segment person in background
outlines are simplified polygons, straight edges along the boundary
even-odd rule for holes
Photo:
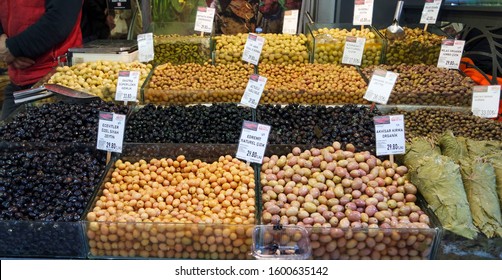
[[[109,39],[110,37],[111,31],[115,26],[113,13],[110,13],[108,9],[106,0],[84,0],[82,10],[81,28],[82,32],[83,44],[94,40],[101,39]]]
[[[0,0],[0,59],[8,64],[8,72],[11,83],[4,89],[4,100],[0,119],[4,119],[12,113],[18,106],[14,103],[13,92],[31,87],[58,65],[58,60],[67,53],[68,48],[82,46],[82,35],[80,27],[82,0]]]

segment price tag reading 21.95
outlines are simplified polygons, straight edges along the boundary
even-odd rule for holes
[[[380,116],[374,117],[375,130],[376,146],[376,152],[377,156],[388,155],[401,154],[405,154],[405,140],[404,115],[391,115],[389,116]]]
[[[256,163],[262,163],[263,158],[268,140],[269,135],[271,128],[269,125],[260,124],[255,122],[248,121],[244,120],[241,133],[237,152],[236,157],[243,160]]]
[[[97,149],[112,152],[117,152],[121,154],[124,135],[125,122],[126,116],[124,115],[107,112],[99,112],[98,134],[97,145]]]

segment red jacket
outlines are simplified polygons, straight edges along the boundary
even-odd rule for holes
[[[81,12],[80,12],[71,32],[62,42],[59,42],[48,51],[35,57],[30,57],[29,54],[23,55],[34,59],[36,63],[32,66],[24,69],[17,69],[12,66],[8,66],[8,71],[11,82],[17,85],[26,85],[35,83],[50,72],[53,68],[57,66],[58,56],[64,55],[69,48],[82,45],[82,39],[80,25]],[[46,5],[50,0],[0,0],[0,23],[4,33],[10,38],[20,34],[32,25],[36,23],[46,12]],[[42,35],[46,36],[51,36],[50,32]],[[34,40],[31,44],[37,44],[38,40]],[[14,56],[17,55],[11,50]]]

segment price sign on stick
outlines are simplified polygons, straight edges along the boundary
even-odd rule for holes
[[[236,156],[238,158],[247,161],[261,164],[262,162],[268,139],[271,128],[269,125],[260,124],[258,123],[244,120],[240,137],[239,141],[238,150]]]
[[[213,23],[215,14],[215,10],[214,8],[206,7],[198,7],[196,17],[194,30],[200,32],[208,33],[212,33]]]
[[[256,109],[260,100],[267,81],[267,78],[260,76],[256,74],[251,75],[240,103],[246,106]]]
[[[348,64],[360,66],[362,62],[362,58],[364,50],[366,39],[364,38],[349,36],[347,36],[345,41],[345,45],[342,58],[342,63],[344,64]]]
[[[463,52],[465,41],[461,40],[446,39],[442,41],[440,53],[438,60],[437,67],[440,68],[454,69],[458,69],[459,67]]]
[[[441,5],[442,0],[425,0],[425,2],[420,21],[421,24],[435,24],[437,20],[438,15]]]
[[[137,37],[138,49],[138,60],[141,62],[148,62],[153,60],[154,58],[154,50],[153,37],[153,33],[147,33],[143,34],[139,34]]]
[[[106,151],[111,152],[116,152],[121,153],[122,151],[123,142],[125,125],[126,116],[124,115],[107,112],[99,112],[98,134],[97,141],[97,149]]]
[[[493,85],[491,86],[474,86],[473,90],[472,107],[471,109],[474,115],[485,118],[494,118],[498,116],[501,86],[499,85]]]
[[[115,100],[120,101],[131,101],[135,102],[137,99],[137,94],[139,81],[140,73],[139,71],[119,71],[117,84],[116,91]]]
[[[374,0],[355,0],[354,5],[353,25],[372,25],[373,9]]]
[[[257,65],[258,65],[262,50],[265,40],[266,39],[255,34],[250,33],[248,36],[246,43],[244,47],[243,55],[242,60],[243,60],[252,64]]]
[[[405,152],[405,138],[404,115],[391,115],[389,116],[380,116],[374,117],[375,130],[376,144],[376,152],[377,156],[387,155],[404,154]]]
[[[299,10],[288,10],[284,12],[283,26],[282,33],[285,34],[296,34],[297,32],[298,20]]]
[[[398,77],[398,74],[393,72],[380,69],[376,69],[373,73],[372,77],[369,84],[366,92],[363,98],[371,102],[382,104],[387,104],[390,95],[392,91],[396,81]]]

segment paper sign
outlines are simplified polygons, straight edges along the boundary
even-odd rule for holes
[[[494,118],[498,116],[501,89],[501,85],[493,85],[491,86],[474,86],[473,91],[472,105],[471,109],[474,115],[485,118]]]
[[[465,41],[463,40],[446,39],[442,41],[441,49],[438,61],[437,67],[440,68],[454,69],[458,69],[459,67],[463,52]]]
[[[297,32],[298,20],[299,10],[288,10],[284,12],[283,25],[282,33],[285,34],[296,34]]]
[[[396,154],[405,154],[405,136],[404,115],[391,115],[389,116],[380,116],[374,117],[375,130],[376,144],[376,152],[377,156]]]
[[[133,102],[137,101],[137,94],[139,81],[140,73],[139,71],[119,71],[117,84],[116,91],[115,100],[120,101],[133,101]]]
[[[271,127],[268,125],[261,124],[254,122],[244,120],[240,137],[239,141],[238,150],[236,156],[238,158],[250,162],[259,163],[261,164],[263,160],[263,156],[266,148]]]
[[[153,33],[146,33],[144,34],[140,34],[137,36],[138,50],[138,60],[141,62],[148,62],[153,60],[154,58],[154,50]]]
[[[121,153],[122,151],[123,142],[125,125],[126,116],[124,115],[107,112],[99,112],[98,134],[97,141],[97,149],[112,152],[116,152]]]
[[[369,84],[366,92],[363,98],[369,101],[381,104],[387,104],[389,98],[394,86],[398,76],[398,74],[390,71],[380,70],[382,69],[376,69],[373,74]]]
[[[354,4],[354,8],[353,25],[372,25],[373,9],[374,0],[355,0]]]
[[[260,76],[256,74],[252,74],[249,80],[243,95],[240,103],[244,105],[255,109],[258,105],[260,100],[267,81],[267,78]]]
[[[425,2],[420,21],[421,24],[435,24],[437,20],[438,15],[441,5],[442,0],[426,0]]]
[[[215,10],[214,8],[206,7],[198,7],[196,17],[194,30],[200,32],[208,33],[212,33],[214,17],[215,15]]]
[[[265,40],[266,39],[255,34],[250,33],[248,36],[246,43],[244,47],[243,55],[242,60],[243,60],[252,64],[257,65],[258,65],[262,50]]]
[[[366,40],[365,38],[354,37],[352,36],[347,36],[345,42],[345,44],[342,59],[342,63],[344,64],[348,64],[360,66],[361,65],[364,48]]]

